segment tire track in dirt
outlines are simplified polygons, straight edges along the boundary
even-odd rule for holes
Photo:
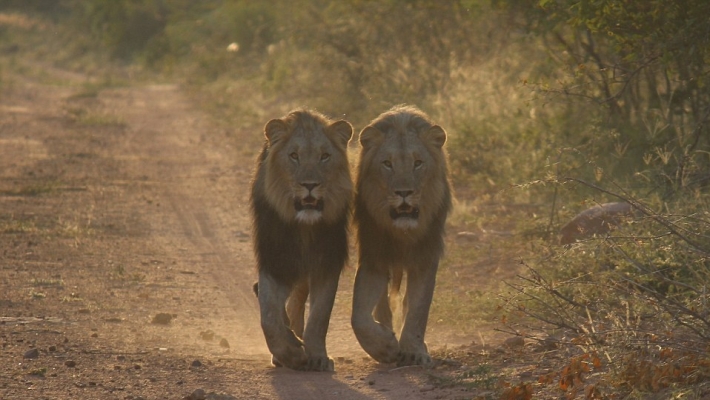
[[[226,246],[221,234],[214,231],[207,213],[193,211],[202,205],[186,198],[182,193],[177,194],[169,193],[167,199],[183,227],[185,235],[192,244],[192,248],[201,260],[216,289],[220,291],[219,296],[227,300],[228,305],[214,305],[219,309],[226,310],[227,314],[222,324],[229,331],[224,333],[230,338],[229,342],[233,350],[242,356],[247,355],[269,356],[259,328],[259,312],[255,305],[254,296],[251,290],[251,283],[254,279],[252,275],[243,270],[244,265],[236,265],[234,254],[224,250]]]
[[[187,259],[180,262],[200,276],[211,295],[209,307],[219,312],[221,318],[212,321],[221,335],[228,339],[233,354],[268,359],[268,353],[259,326],[257,302],[250,288],[255,278],[248,235],[249,223],[246,206],[249,168],[230,161],[214,141],[215,129],[199,111],[194,110],[175,85],[106,90],[101,99],[109,106],[126,111],[121,116],[132,129],[124,143],[124,155],[136,157],[126,166],[136,178],[145,177],[159,183],[150,187],[154,200],[162,204],[161,213],[147,213],[143,216],[151,227],[151,239],[157,242],[166,254],[184,254]],[[220,143],[228,149],[230,144]]]

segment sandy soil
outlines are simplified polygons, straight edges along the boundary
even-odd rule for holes
[[[258,306],[250,287],[255,279],[248,210],[248,191],[259,132],[236,132],[214,124],[177,86],[168,84],[87,90],[85,76],[47,69],[44,81],[18,76],[6,80],[0,96],[0,371],[0,399],[161,399],[168,398],[331,399],[443,399],[476,397],[465,389],[432,383],[432,374],[452,372],[461,366],[453,361],[433,371],[376,364],[360,349],[349,327],[349,297],[353,275],[351,267],[343,276],[328,339],[329,353],[336,361],[336,373],[307,373],[272,367],[258,322]],[[432,332],[427,340],[439,346],[450,345],[447,332]]]

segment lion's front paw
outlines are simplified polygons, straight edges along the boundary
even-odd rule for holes
[[[391,340],[384,341],[380,343],[378,347],[371,346],[368,352],[374,359],[381,363],[391,363],[395,362],[398,358],[398,343],[394,335]]]
[[[334,372],[334,363],[332,359],[326,356],[322,356],[318,357],[314,356],[310,356],[307,361],[300,370],[307,371],[315,371],[330,372]]]
[[[275,347],[272,356],[272,364],[276,367],[286,367],[297,370],[302,369],[304,365],[306,365],[308,361],[304,347],[298,343],[290,343],[289,345],[283,346]]]
[[[427,352],[400,352],[397,358],[397,366],[421,365],[426,368],[431,368],[434,364],[433,360]]]
[[[381,363],[393,363],[397,361],[399,350],[399,344],[393,332],[380,324],[373,321],[370,325],[353,325],[358,341],[366,352],[374,359]]]

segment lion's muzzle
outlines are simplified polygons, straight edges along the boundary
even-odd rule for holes
[[[419,207],[412,206],[406,203],[402,203],[397,207],[392,207],[390,210],[390,216],[393,220],[402,219],[400,218],[418,219],[419,215]]]
[[[390,217],[394,220],[402,219],[404,218],[413,220],[417,220],[419,216],[419,207],[411,204],[411,195],[415,192],[411,190],[396,190],[395,193],[400,203],[396,206],[393,205],[390,209]]]
[[[303,198],[298,198],[294,199],[294,207],[297,212],[307,210],[313,210],[321,212],[323,211],[324,205],[323,199],[317,199],[310,195]]]

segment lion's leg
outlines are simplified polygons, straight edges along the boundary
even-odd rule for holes
[[[392,315],[392,311],[390,307],[390,297],[386,289],[381,296],[375,308],[374,316],[375,320],[385,327],[389,328],[391,331],[393,328]]]
[[[398,365],[421,365],[428,366],[432,364],[424,339],[431,304],[433,297],[438,261],[431,268],[417,271],[411,271],[407,275],[407,287],[404,302],[405,319],[400,337]]]
[[[375,309],[374,316],[376,321],[392,330],[393,330],[393,311],[398,307],[391,307],[394,301],[398,300],[397,294],[401,287],[401,283],[403,275],[403,269],[400,267],[395,267],[390,270],[389,285],[388,290],[384,291]]]
[[[305,281],[294,286],[288,299],[286,305],[286,311],[288,316],[290,329],[300,338],[303,338],[305,321],[304,322],[305,308],[305,304],[309,294],[308,282]]]
[[[275,366],[280,364],[293,369],[299,369],[306,363],[306,357],[302,342],[289,328],[285,308],[285,304],[291,290],[286,286],[278,283],[262,270],[259,274],[259,301],[261,317],[261,324],[269,350],[275,358],[274,362]]]
[[[338,285],[339,274],[330,274],[333,275],[322,278],[312,278],[311,283],[311,293],[308,319],[303,338],[306,352],[308,359],[307,364],[304,369],[316,371],[334,371],[334,367],[333,360],[328,357],[326,347],[326,339],[329,323]]]
[[[387,272],[373,271],[362,266],[357,271],[354,288],[353,297],[352,327],[358,341],[366,352],[377,361],[384,363],[391,363],[397,360],[399,346],[396,338],[391,328],[374,320],[373,311],[376,305],[381,302],[383,297],[387,297],[388,277]]]

